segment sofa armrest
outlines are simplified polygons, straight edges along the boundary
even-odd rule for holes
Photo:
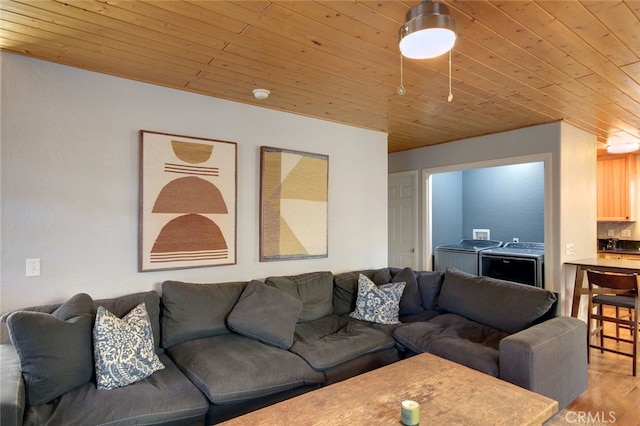
[[[0,344],[0,399],[0,424],[3,426],[13,426],[22,425],[25,406],[25,388],[18,356],[14,348],[11,344]]]
[[[561,410],[580,395],[588,387],[587,356],[587,323],[572,317],[563,316],[554,318],[504,338],[500,343],[499,352],[500,378],[507,381],[558,401]]]

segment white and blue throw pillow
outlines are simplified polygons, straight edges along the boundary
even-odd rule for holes
[[[141,303],[121,319],[102,307],[98,307],[93,331],[96,378],[98,389],[112,389],[125,386],[144,379],[156,371],[165,368],[155,353],[152,329],[145,304]]]
[[[358,291],[355,311],[350,313],[350,317],[361,320],[383,324],[395,324],[399,323],[399,303],[403,293],[406,283],[400,282],[386,284],[379,287],[365,275],[360,274],[358,281]]]

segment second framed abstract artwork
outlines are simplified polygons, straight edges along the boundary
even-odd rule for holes
[[[329,160],[327,155],[262,146],[261,152],[260,233],[260,262],[295,259],[322,258],[328,256],[328,174]]]
[[[236,263],[236,243],[237,153],[236,143],[216,140],[146,131],[140,131],[140,191],[139,224],[139,271],[146,271],[228,265]]]

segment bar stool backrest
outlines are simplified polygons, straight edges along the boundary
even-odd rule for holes
[[[594,285],[603,288],[616,290],[617,293],[633,293],[637,296],[640,285],[640,276],[637,274],[627,274],[608,272],[603,272],[591,270],[588,270],[587,273],[590,291]]]

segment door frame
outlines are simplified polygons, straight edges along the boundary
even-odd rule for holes
[[[544,166],[544,222],[545,256],[551,259],[554,253],[553,236],[552,232],[554,228],[553,217],[553,190],[551,186],[552,178],[552,165],[550,153],[537,154],[509,157],[490,160],[458,164],[422,169],[422,176],[421,183],[423,187],[422,193],[424,197],[422,203],[422,219],[420,224],[423,228],[421,245],[425,248],[423,260],[424,270],[432,270],[433,266],[432,261],[433,255],[431,235],[432,225],[432,175],[434,174],[483,168],[538,162],[542,162]],[[549,265],[545,265],[545,283],[551,283],[554,269],[550,261]]]

